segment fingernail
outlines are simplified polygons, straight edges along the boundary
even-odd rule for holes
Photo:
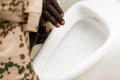
[[[64,25],[65,23],[65,21],[63,21],[62,20],[61,25]]]
[[[41,24],[45,27],[46,25],[47,27],[47,23],[46,23]]]
[[[64,17],[64,13],[61,13],[61,16]]]
[[[60,27],[60,24],[58,23],[54,25],[57,27]]]
[[[48,26],[47,23],[43,23],[45,24],[42,26],[47,27]]]

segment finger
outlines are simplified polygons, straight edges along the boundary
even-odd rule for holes
[[[46,10],[43,11],[43,16],[44,20],[49,21],[54,25],[57,27],[61,26],[60,25],[52,15]]]
[[[39,26],[38,31],[41,35],[44,31],[45,32],[44,30],[47,26],[47,24],[43,17],[41,15]]]
[[[43,0],[43,7],[45,5],[46,6],[51,3],[51,0]]]
[[[45,32],[45,30],[46,26],[40,25],[38,29],[39,34],[44,34]]]
[[[47,26],[47,22],[44,20],[42,16],[41,16],[39,24],[39,26],[42,25],[46,27]]]
[[[61,15],[63,17],[64,16],[64,12],[63,11],[59,5],[57,1],[58,0],[51,0],[51,3],[55,8]]]
[[[59,23],[63,25],[64,21],[62,16],[61,18],[61,16],[55,8],[50,4],[49,4],[47,8],[47,9],[50,13],[50,14],[54,16],[54,17]]]

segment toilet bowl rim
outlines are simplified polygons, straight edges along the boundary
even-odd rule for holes
[[[109,48],[109,49],[106,50],[109,50],[110,49],[111,46],[109,45],[113,45],[108,43],[112,43],[111,40],[111,35],[109,35],[108,40],[106,40],[104,44],[103,44],[101,48],[99,48],[98,52],[99,50],[100,52],[102,48],[103,51],[103,47],[104,49],[107,45],[107,48]],[[108,47],[108,46],[109,46],[110,47]],[[104,55],[105,55],[105,54],[104,53]]]

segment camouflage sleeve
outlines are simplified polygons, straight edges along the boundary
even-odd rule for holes
[[[42,11],[42,0],[30,0],[30,2],[27,12],[29,13],[29,17],[28,18],[26,30],[28,31],[37,32],[38,30],[38,26],[40,18]]]
[[[0,0],[0,19],[1,19],[14,22],[26,22],[26,19],[28,16],[29,15],[25,12],[28,6],[29,2],[29,0]]]
[[[39,79],[37,75],[34,71],[31,63],[31,59],[29,53],[29,31],[28,33],[25,29],[24,31],[24,26],[25,28],[27,23],[28,13],[26,12],[27,8],[28,10],[29,0],[0,0],[0,80],[39,80]]]
[[[34,71],[31,63],[31,59],[29,53],[29,32],[26,32],[23,27],[24,25],[24,23],[20,24],[22,23],[17,23],[6,21],[0,21],[0,80],[39,80],[39,79]]]

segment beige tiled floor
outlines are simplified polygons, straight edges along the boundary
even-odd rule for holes
[[[31,52],[31,58],[33,61],[34,58],[37,54],[41,48],[42,46],[42,44],[38,44],[34,46]]]

